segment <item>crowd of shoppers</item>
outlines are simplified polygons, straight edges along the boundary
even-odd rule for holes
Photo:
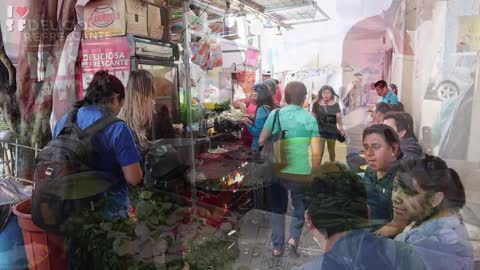
[[[272,255],[277,258],[285,256],[299,256],[300,239],[305,222],[313,238],[324,252],[322,256],[293,269],[473,269],[473,251],[459,211],[465,204],[465,191],[458,174],[439,158],[425,155],[415,135],[413,117],[405,112],[394,91],[388,89],[386,81],[378,81],[374,87],[381,101],[376,104],[371,121],[362,133],[363,155],[367,166],[363,174],[358,174],[347,166],[336,162],[335,146],[338,139],[346,135],[342,120],[342,109],[336,99],[337,95],[331,86],[325,85],[320,89],[310,112],[304,108],[308,90],[302,82],[294,81],[287,84],[283,92],[276,80],[268,79],[261,83],[255,84],[248,98],[235,101],[232,105],[252,116],[243,119],[244,141],[254,152],[260,152],[275,134],[282,133],[282,154],[287,163],[279,170],[274,172],[268,189],[272,213],[271,224]],[[74,105],[77,110],[76,123],[80,129],[85,129],[106,114],[118,115],[124,121],[117,121],[95,136],[93,142],[98,150],[97,169],[111,173],[121,180],[104,195],[109,199],[104,213],[107,219],[127,218],[129,207],[127,185],[139,185],[143,176],[140,162],[151,146],[156,111],[155,104],[156,90],[153,76],[147,71],[140,70],[131,73],[126,92],[119,79],[105,71],[97,72],[87,89],[85,98]],[[290,200],[293,212],[288,236],[285,240],[285,218]],[[56,124],[53,134],[57,136],[66,121],[66,115]],[[330,162],[321,163],[327,145]],[[171,123],[163,119],[158,124]]]

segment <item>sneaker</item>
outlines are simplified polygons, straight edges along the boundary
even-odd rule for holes
[[[286,252],[285,256],[288,257],[299,257],[299,252],[298,254],[297,248],[294,244],[288,243],[287,243],[285,251]]]

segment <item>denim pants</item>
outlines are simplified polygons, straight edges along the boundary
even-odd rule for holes
[[[301,235],[304,223],[304,214],[306,210],[307,204],[305,190],[305,183],[296,182],[281,178],[277,178],[272,181],[270,188],[270,194],[272,214],[272,236],[271,234],[272,240],[273,248],[280,251],[283,247],[285,242],[285,216],[288,206],[288,192],[290,191],[293,209],[292,223],[290,227],[289,238],[295,240],[295,243],[298,243]]]

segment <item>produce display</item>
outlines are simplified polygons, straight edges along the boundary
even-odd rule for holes
[[[224,111],[226,111],[230,109],[230,100],[228,100],[221,103],[215,103],[214,106],[213,111],[217,112],[215,113],[220,113]]]
[[[223,119],[229,120],[233,122],[237,122],[243,119],[244,118],[250,117],[250,115],[243,112],[237,109],[234,109],[230,111],[231,112],[225,111],[220,114],[220,118]]]
[[[224,209],[207,209],[203,207],[192,207],[185,198],[166,193],[153,192],[138,189],[131,192],[130,199],[135,213],[130,218],[110,221],[104,220],[102,202],[94,210],[88,209],[72,216],[67,222],[64,227],[67,248],[71,248],[77,262],[73,269],[111,269],[130,270],[183,269],[186,261],[191,269],[210,269],[206,266],[218,266],[213,269],[228,269],[239,255],[238,247],[231,243],[236,243],[239,233],[232,233],[235,222],[235,218],[229,218]],[[206,256],[204,248],[213,254],[224,254],[221,256]]]
[[[253,189],[265,186],[265,185],[269,184],[269,179],[261,176],[257,171],[259,168],[259,164],[251,162],[244,162],[239,164],[237,168],[232,169],[232,171],[219,179],[208,179],[202,172],[197,172],[196,183],[198,187],[208,190],[217,191],[233,191]]]
[[[229,150],[224,148],[218,147],[217,148],[211,149],[208,150],[208,153],[217,154],[225,153],[229,152]]]

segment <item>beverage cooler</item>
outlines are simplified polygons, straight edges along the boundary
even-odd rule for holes
[[[164,42],[157,40],[144,38],[128,35],[127,37],[130,50],[130,62],[131,70],[136,70],[140,69],[147,70],[153,74],[156,84],[157,91],[156,104],[156,112],[160,112],[162,106],[167,106],[172,122],[179,123],[179,70],[178,65],[174,62],[179,59],[179,50],[176,44],[169,42]]]

